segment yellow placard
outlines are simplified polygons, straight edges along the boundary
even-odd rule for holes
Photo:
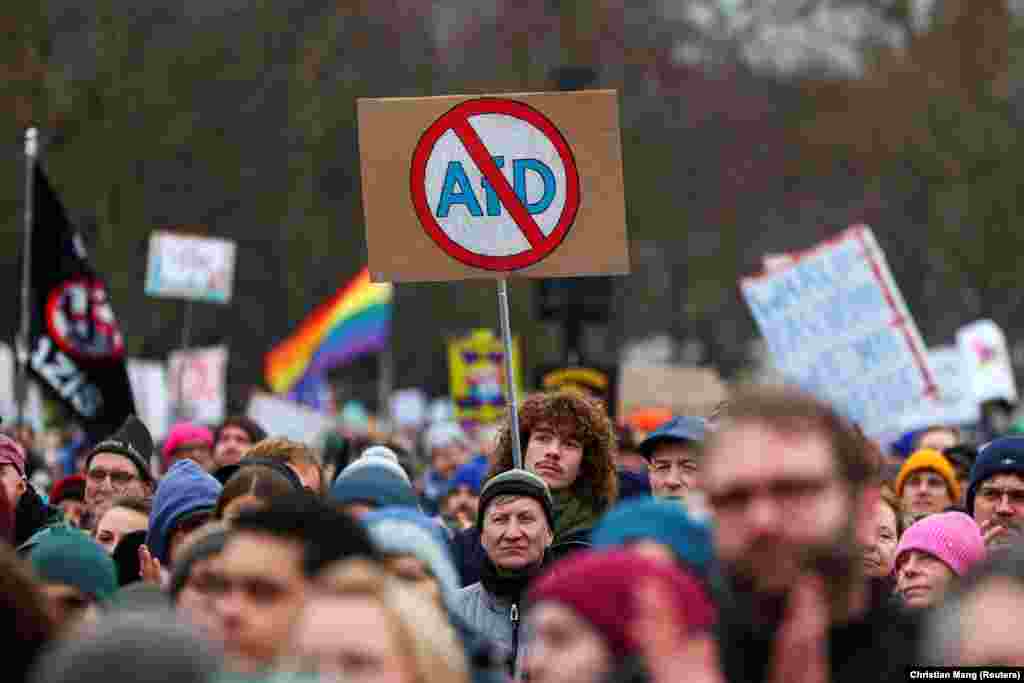
[[[506,390],[504,358],[505,351],[501,339],[488,329],[476,329],[469,336],[450,340],[448,344],[448,352],[450,375],[450,391],[456,419],[465,425],[478,425],[492,423],[505,416],[506,402]],[[512,368],[517,395],[522,395],[521,365],[518,338],[513,338]]]

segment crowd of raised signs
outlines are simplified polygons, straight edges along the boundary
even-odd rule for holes
[[[523,467],[517,468],[511,424],[468,432],[452,421],[389,434],[337,432],[300,442],[270,435],[246,417],[232,417],[213,428],[181,422],[157,445],[143,423],[133,417],[100,441],[45,444],[26,428],[0,436],[0,593],[3,603],[4,681],[83,682],[345,681],[354,683],[591,682],[800,682],[908,680],[914,666],[1024,667],[1016,626],[1024,617],[1024,437],[1009,432],[975,444],[955,427],[938,425],[910,434],[885,451],[827,404],[791,388],[763,386],[739,390],[711,416],[674,416],[643,431],[611,421],[601,401],[571,390],[530,394],[517,407]]]

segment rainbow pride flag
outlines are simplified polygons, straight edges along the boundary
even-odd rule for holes
[[[363,354],[380,351],[388,343],[392,309],[392,285],[371,283],[368,269],[364,268],[357,276],[316,309],[302,322],[294,333],[267,353],[265,360],[265,377],[272,390],[277,393],[291,392],[301,386],[307,386],[314,380],[321,381],[329,369],[340,366]]]

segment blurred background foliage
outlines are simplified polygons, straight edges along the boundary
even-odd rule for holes
[[[10,295],[1,333],[10,340],[15,332],[23,182],[21,136],[29,124],[41,127],[47,172],[86,235],[95,263],[109,278],[112,297],[133,356],[162,357],[179,343],[183,303],[145,298],[142,287],[149,233],[170,227],[237,240],[239,246],[235,298],[229,307],[196,306],[193,343],[229,343],[231,404],[236,408],[262,379],[262,355],[366,262],[363,229],[359,172],[355,107],[356,97],[531,91],[576,87],[615,88],[619,93],[633,275],[610,282],[606,323],[588,323],[580,338],[580,351],[591,362],[615,362],[630,342],[665,334],[677,343],[676,360],[716,366],[729,377],[749,369],[756,332],[736,287],[738,277],[757,271],[763,254],[806,247],[854,222],[872,225],[928,343],[949,343],[957,326],[979,316],[992,317],[1015,339],[1024,339],[1015,313],[1021,304],[1019,220],[1024,159],[1020,138],[1024,33],[1014,2],[999,0],[482,0],[388,0],[135,0],[5,2],[0,9],[0,121],[7,161],[0,166],[0,280]],[[497,326],[494,286],[483,282],[398,286],[394,330],[394,384],[445,392],[444,338],[478,326]],[[560,361],[565,353],[565,330],[537,315],[538,282],[512,282],[513,325],[524,342],[527,366]]]

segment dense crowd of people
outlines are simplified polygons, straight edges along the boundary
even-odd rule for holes
[[[515,467],[513,421],[470,432],[452,421],[389,434],[338,432],[301,442],[270,435],[247,417],[232,417],[218,426],[178,423],[159,445],[135,416],[95,444],[72,435],[55,450],[21,427],[0,436],[0,586],[12,681],[41,683],[144,681],[350,681],[354,683],[596,682],[799,683],[906,680],[910,666],[1024,666],[1013,628],[1024,608],[1024,436],[1009,434],[975,445],[956,426],[938,425],[913,433],[886,452],[830,406],[791,387],[742,387],[711,416],[676,415],[642,433],[611,420],[601,400],[570,390],[528,394],[517,407],[522,468]]]

